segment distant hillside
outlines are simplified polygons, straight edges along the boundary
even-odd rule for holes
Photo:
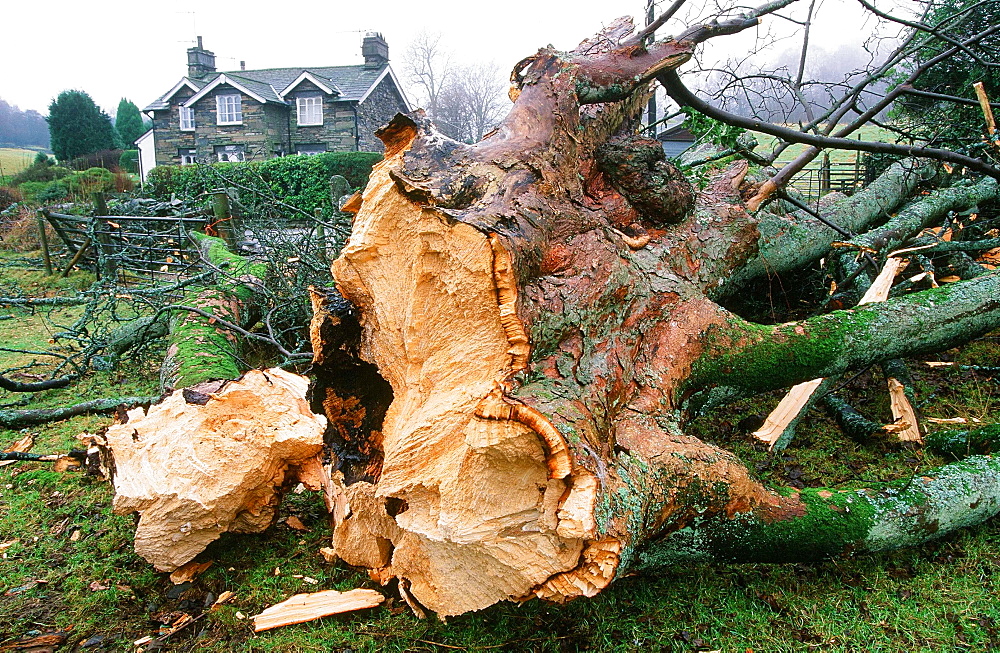
[[[12,105],[0,98],[0,145],[50,148],[48,125],[43,116],[34,110],[22,111],[16,106]]]

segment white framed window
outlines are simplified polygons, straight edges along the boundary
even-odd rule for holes
[[[245,149],[243,145],[225,145],[223,146],[215,146],[214,151],[216,157],[219,162],[241,162],[245,161]]]
[[[296,154],[305,155],[318,155],[326,152],[326,144],[298,144],[296,147]]]
[[[196,163],[196,149],[181,149],[178,151],[181,165],[191,165]]]
[[[195,129],[194,109],[180,105],[179,110],[179,118],[180,130],[185,131],[194,131]]]
[[[323,101],[322,96],[304,96],[296,98],[297,108],[297,124],[301,126],[323,125]]]
[[[238,94],[229,94],[225,95],[216,95],[217,113],[217,124],[221,125],[242,124],[241,96]]]

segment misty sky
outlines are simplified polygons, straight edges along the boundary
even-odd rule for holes
[[[142,109],[186,74],[186,53],[197,35],[203,35],[205,47],[216,53],[218,70],[235,70],[244,59],[248,68],[361,64],[360,43],[365,31],[381,31],[388,42],[394,69],[401,74],[404,47],[421,29],[442,32],[457,61],[496,61],[503,71],[547,43],[567,50],[618,16],[632,14],[640,22],[646,0],[605,1],[579,0],[508,0],[492,3],[446,0],[359,2],[299,0],[295,2],[220,1],[125,2],[114,0],[95,3],[62,0],[20,1],[3,7],[4,34],[0,42],[0,97],[22,109],[34,109],[45,115],[50,102],[62,89],[86,90],[104,110],[113,113],[121,97],[128,97]],[[825,0],[819,10],[814,40],[832,50],[847,40],[857,40],[867,28],[853,0]],[[767,31],[786,33],[792,27],[786,22],[774,20],[747,34],[720,39],[710,46],[721,53],[747,51],[754,37]],[[660,38],[680,29],[679,21],[658,32]],[[793,38],[779,44],[781,50],[796,46]],[[704,0],[689,0],[694,12]]]

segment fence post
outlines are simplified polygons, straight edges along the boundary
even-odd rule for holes
[[[47,235],[46,230],[46,225],[44,215],[44,211],[40,209],[37,213],[37,221],[39,233],[39,237],[42,248],[43,259],[45,270],[47,275],[51,276],[53,272]]]
[[[327,251],[327,243],[326,239],[325,226],[322,221],[322,209],[318,207],[314,209],[314,216],[316,223],[316,232],[319,243],[319,256],[321,261],[328,264]]]
[[[829,154],[824,152],[822,160],[822,164],[820,170],[820,183],[819,193],[821,196],[830,192],[831,188],[831,164]]]
[[[220,190],[213,193],[213,211],[215,220],[211,226],[227,244],[232,252],[238,252],[238,243],[241,236],[238,223],[231,210],[228,191]]]
[[[93,240],[96,244],[99,277],[114,279],[117,274],[117,262],[112,251],[112,244],[107,231],[106,219],[102,221],[100,217],[106,217],[109,213],[106,198],[103,192],[95,192],[93,196],[94,205],[93,226]]]

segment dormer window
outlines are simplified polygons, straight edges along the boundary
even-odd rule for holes
[[[217,113],[217,125],[233,125],[242,124],[241,96],[238,94],[229,94],[225,95],[216,95]]]
[[[180,105],[179,110],[179,118],[180,130],[185,131],[195,131],[194,109]]]
[[[323,101],[322,96],[315,95],[313,96],[304,96],[296,98],[297,108],[297,125],[302,126],[323,125]]]

